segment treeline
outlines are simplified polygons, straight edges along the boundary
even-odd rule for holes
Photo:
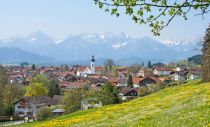
[[[0,111],[0,116],[6,116],[13,115],[13,109],[14,111],[13,103],[24,96],[25,92],[25,90],[24,86],[23,86],[16,84],[15,85],[10,83],[8,80],[8,77],[6,71],[4,67],[0,66],[0,108],[1,106]]]

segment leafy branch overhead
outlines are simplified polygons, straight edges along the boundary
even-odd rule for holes
[[[184,20],[187,20],[187,13],[193,10],[199,12],[195,15],[201,15],[203,16],[209,12],[210,12],[209,6],[210,4],[210,0],[158,0],[94,0],[96,5],[100,6],[98,7],[105,10],[105,12],[110,12],[112,16],[113,15],[116,15],[118,18],[122,12],[123,11],[128,15],[132,17],[132,20],[136,23],[149,25],[152,29],[151,31],[156,35],[160,35],[160,31],[165,27],[168,26],[175,16],[180,16],[184,18]]]

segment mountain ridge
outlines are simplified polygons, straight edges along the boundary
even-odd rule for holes
[[[59,40],[54,39],[51,37],[40,31],[32,33],[24,37],[19,36],[17,37],[13,37],[0,41],[0,47],[14,47],[19,48],[28,52],[34,53],[43,56],[53,57],[52,58],[58,61],[70,61],[87,60],[90,56],[94,55],[100,58],[111,58],[116,60],[126,58],[133,58],[137,57],[138,58],[150,60],[157,59],[161,59],[161,62],[171,61],[181,59],[187,58],[194,55],[199,54],[199,51],[192,50],[197,46],[193,43],[191,45],[187,44],[175,44],[171,45],[163,44],[163,42],[147,37],[137,38],[133,38],[124,33],[112,33],[108,32],[103,34],[81,34],[73,36],[70,36],[65,39]]]

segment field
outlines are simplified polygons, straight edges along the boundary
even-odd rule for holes
[[[108,127],[112,126],[125,127],[129,126],[136,127],[136,126],[141,127],[210,127],[210,83],[199,83],[199,81],[192,81],[188,83],[180,86],[167,88],[155,93],[148,96],[142,97],[126,103],[106,106],[100,108],[83,111],[76,112],[71,114],[65,115],[59,118],[27,124],[18,125],[21,127],[29,127],[33,126],[38,127],[91,127]]]

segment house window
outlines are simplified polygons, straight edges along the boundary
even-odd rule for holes
[[[26,107],[24,106],[19,106],[17,107],[21,109],[22,107],[22,109]]]
[[[18,112],[19,115],[24,115],[26,113],[22,112]]]

